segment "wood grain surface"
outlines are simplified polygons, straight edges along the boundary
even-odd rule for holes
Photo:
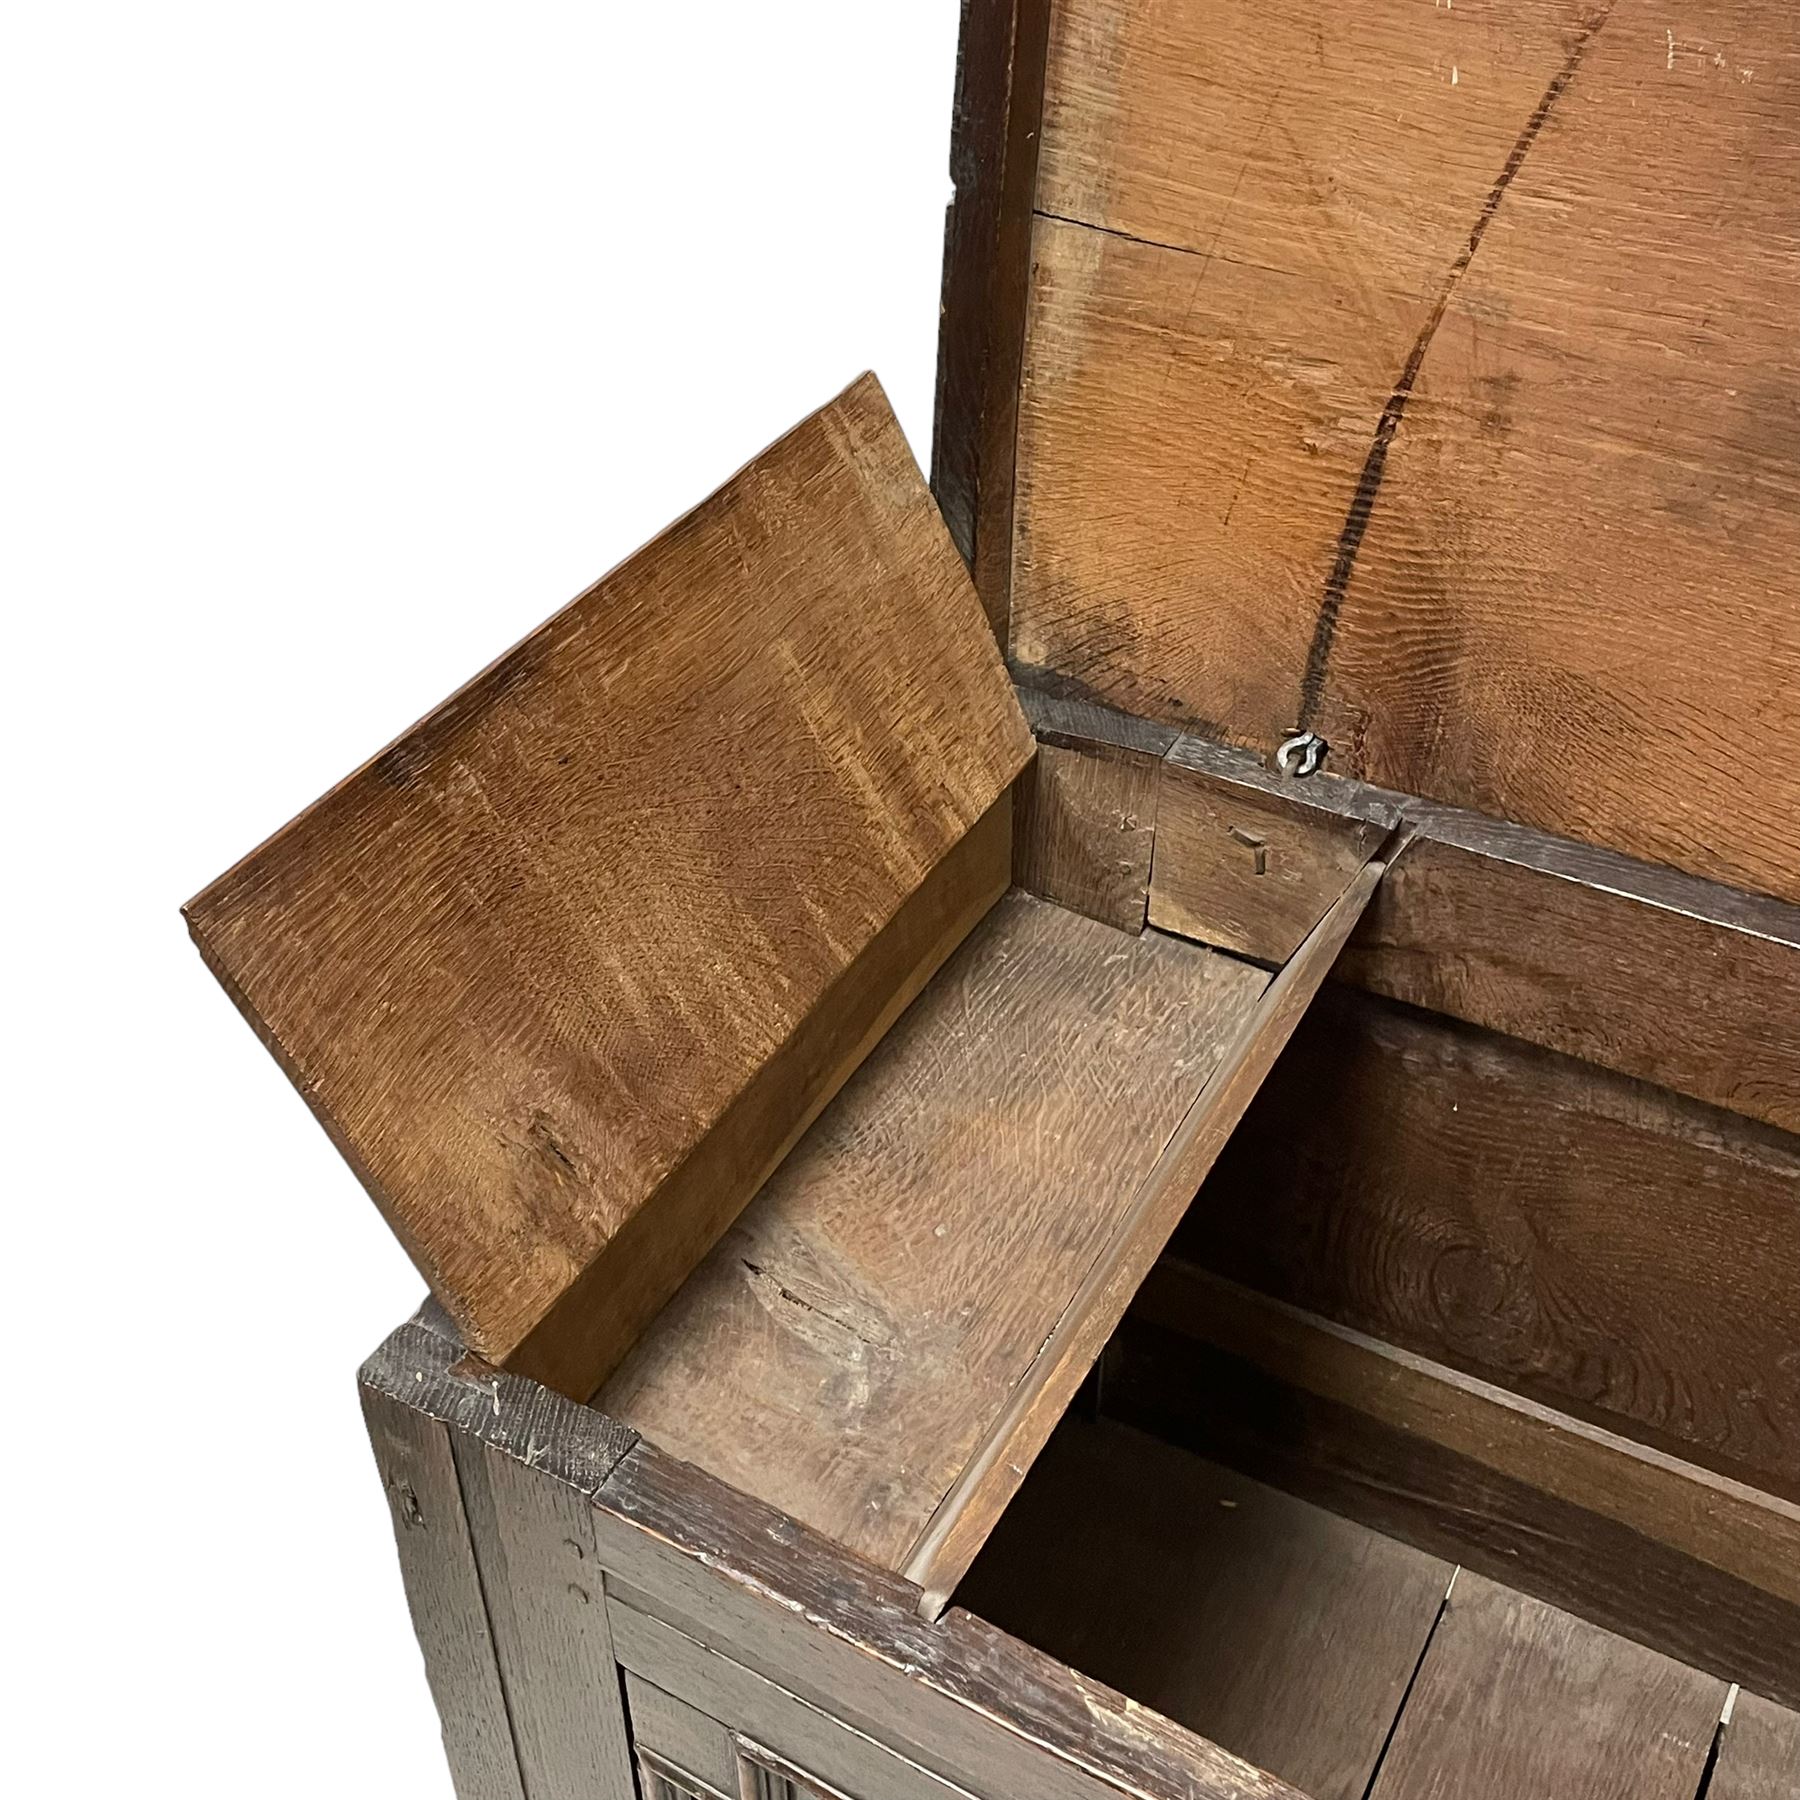
[[[920,1536],[902,1570],[923,1589],[922,1614],[935,1618],[980,1549],[1035,1456],[1051,1434],[1309,1005],[1380,880],[1383,864],[1371,861],[1227,1036],[1213,1073],[1148,1167],[1086,1273]]]
[[[961,1612],[924,1624],[911,1586],[704,1472],[636,1439],[612,1467],[589,1505],[597,1560],[605,1570],[610,1620],[615,1598],[673,1624],[694,1642],[733,1659],[921,1767],[981,1795],[1029,1794],[1041,1800],[1116,1800],[1119,1792],[1184,1794],[1195,1800],[1303,1800],[1297,1791]],[[365,1405],[384,1472],[388,1409],[443,1431],[437,1412],[420,1409],[422,1393],[438,1408],[462,1349],[439,1332],[415,1321],[394,1334],[363,1367]],[[539,1484],[588,1490],[554,1471],[560,1437],[494,1443]],[[522,1380],[548,1419],[561,1409],[596,1416]],[[501,1382],[503,1408],[518,1416],[530,1403],[511,1404],[507,1376]],[[475,1436],[473,1420],[450,1428]]]
[[[854,1796],[856,1800],[972,1800],[965,1789],[943,1781],[740,1664],[704,1646],[649,1613],[615,1601],[611,1610],[621,1663],[674,1693],[696,1696],[730,1725],[729,1731],[716,1727],[735,1766],[739,1746],[754,1745],[753,1760],[784,1762],[812,1777],[797,1790],[797,1800],[831,1800],[832,1795]],[[715,1742],[702,1719],[690,1718],[678,1738],[707,1758],[699,1768],[718,1768]],[[666,1704],[652,1712],[661,1741],[647,1739],[680,1767],[692,1767],[664,1746],[676,1724]],[[736,1779],[720,1785],[727,1795],[743,1792]],[[769,1800],[778,1800],[787,1790],[777,1788]],[[634,1724],[639,1688],[634,1686]]]
[[[442,1421],[399,1397],[399,1382],[363,1385],[360,1395],[369,1436],[391,1516],[409,1610],[441,1727],[446,1757],[459,1800],[527,1800],[493,1636],[488,1619],[452,1447],[452,1432]]]
[[[515,1459],[525,1459],[577,1491],[592,1494],[637,1440],[634,1433],[611,1418],[523,1377],[495,1369],[466,1353],[453,1325],[432,1302],[409,1322],[391,1334],[358,1372],[363,1395],[403,1393],[408,1406]]]
[[[1794,1800],[1800,1793],[1800,1714],[1753,1694],[1739,1693],[1734,1698],[1705,1800]]]
[[[1434,1011],[1444,1012],[1664,1086],[1796,1133],[1800,1124],[1800,909],[1724,890],[1557,840],[1486,824],[1471,815],[1436,809],[1415,816],[1418,833],[1408,855],[1399,860],[1338,969],[1343,980]]]
[[[1355,9],[1306,0],[1063,0],[1052,25],[1020,410],[1011,609],[1013,655],[1133,710],[1265,750],[1300,722],[1326,735],[1333,768],[1788,899],[1800,899],[1800,763],[1772,749],[1791,731],[1800,660],[1800,449],[1792,160],[1800,141],[1800,16],[1776,0],[1705,0],[1676,18],[1626,0],[1555,0]]]
[[[1014,874],[1019,887],[1124,931],[1139,932],[1145,925],[1161,774],[1158,760],[1127,751],[1087,753],[1041,742],[1034,763],[1020,782],[1015,819]]]
[[[1181,1795],[1196,1800],[1301,1800],[1299,1790],[958,1608],[930,1624],[918,1618],[911,1586],[643,1440],[619,1466],[596,1504],[597,1531],[620,1605],[653,1614],[708,1650],[730,1657],[948,1781],[980,1795],[1031,1795],[1036,1800],[1118,1800],[1118,1794]]]
[[[1155,799],[1155,843],[1147,912],[1151,924],[1266,963],[1286,962],[1388,835],[1386,823],[1296,806],[1284,796],[1205,779],[1166,761]]]
[[[1148,1429],[1431,1553],[1471,1567],[1697,1667],[1724,1672],[1784,1700],[1800,1701],[1800,1507],[1393,1347],[1165,1260],[1147,1284],[1107,1351],[1100,1387],[1105,1415]]]
[[[653,1441],[873,1561],[896,1569],[1029,1370],[1267,983],[1261,971],[1156,933],[1134,938],[1016,892],[985,921],[839,1096],[599,1396],[597,1404]]]
[[[1064,698],[1035,685],[1019,685],[1017,695],[1038,742],[1038,755],[1019,784],[1014,823],[1014,881],[1029,891],[1127,930],[1142,930],[1146,915],[1164,758],[1179,734],[1170,729],[1110,709]]]
[[[1535,1800],[1578,1794],[1582,1800],[1692,1800],[1699,1788],[1728,1685],[1465,1570],[1459,1574],[1403,1712],[1370,1800]]]
[[[664,1763],[722,1795],[737,1795],[737,1764],[728,1729],[715,1718],[638,1676],[628,1665],[621,1668],[634,1744]],[[617,1608],[608,1608],[614,1616],[614,1639],[618,1645]]]
[[[1800,1614],[1800,1506],[1220,1278],[1171,1255],[1160,1262],[1134,1300],[1131,1317],[1202,1340],[1286,1386],[1302,1389],[1416,1440],[1428,1441],[1556,1498],[1601,1514],[1643,1536],[1784,1600]],[[1192,1384],[1193,1373],[1176,1370],[1171,1379]]]
[[[1787,1136],[1605,1072],[1337,988],[1322,997],[1196,1202],[1178,1240],[1192,1260],[1276,1297],[1771,1490],[1800,1500],[1800,1364],[1793,1351],[1800,1272],[1800,1146]]]
[[[1127,1427],[1067,1421],[1059,1428],[959,1591],[958,1603],[1322,1800],[1361,1800],[1447,1589],[1453,1566]]]
[[[527,1465],[465,1433],[450,1438],[527,1800],[630,1800],[634,1793],[630,1736],[607,1617],[588,1494],[539,1479]]]
[[[841,1085],[1009,884],[1011,796],[1006,794],[952,846],[799,1026],[751,1075],[676,1172],[560,1294],[507,1359],[507,1366],[570,1394],[587,1394],[619,1360],[753,1192],[760,1187]],[[811,1096],[797,1112],[797,1097]]]
[[[1283,777],[1246,752],[1025,685],[1019,697],[1043,746],[1102,762],[1159,763],[1155,802],[1133,796],[1134,817],[1155,820],[1149,912],[1163,927],[1269,956],[1292,937],[1290,913],[1322,904],[1355,834],[1404,823],[1411,838],[1333,972],[1337,978],[1619,1070],[1790,1130],[1800,1132],[1800,1012],[1791,997],[1800,980],[1800,908],[1517,825],[1330,774],[1302,781]],[[1079,872],[1108,864],[1117,835],[1106,812],[1065,806],[1050,819],[1022,819],[1016,866],[1048,869],[1073,896]],[[1063,775],[1071,791],[1087,791],[1117,777]],[[1297,909],[1284,886],[1308,897]]]
[[[1051,0],[962,0],[950,158],[953,197],[947,209],[932,459],[932,489],[959,550],[969,565],[996,636],[1006,642],[1010,579],[1015,437],[1043,92]]]
[[[203,952],[356,1168],[474,1350],[507,1361],[575,1280],[600,1268],[579,1319],[521,1365],[577,1395],[591,1390],[885,1023],[1006,882],[1004,819],[948,866],[1030,756],[1030,740],[968,579],[877,383],[866,376],[190,903],[187,917]],[[753,1080],[786,1050],[780,1080]]]

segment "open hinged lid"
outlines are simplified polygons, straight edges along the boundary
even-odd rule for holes
[[[1754,57],[1732,8],[1666,22],[1613,5],[1358,7],[1313,0],[1277,9],[1211,0],[1020,0],[980,11],[962,53],[936,483],[1017,671],[1147,720],[1268,755],[1300,729],[1328,742],[1326,769],[1793,902],[1800,901],[1800,758],[1771,753],[1800,715],[1799,358],[1793,155],[1800,127],[1800,11],[1768,7]]]
[[[191,902],[186,917],[204,956],[331,1133],[474,1350],[582,1397],[603,1378],[890,1022],[1008,884],[1007,787],[1031,755],[1031,738],[970,581],[876,380],[867,376],[768,450],[701,506],[568,606]]]

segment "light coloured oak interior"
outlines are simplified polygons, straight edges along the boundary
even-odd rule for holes
[[[1016,891],[1005,897],[891,1031],[594,1401],[656,1443],[877,1563],[899,1569],[1040,1355],[1270,982],[1266,971],[1155,931],[1133,936]]]
[[[1350,7],[1327,0],[1054,0],[1018,426],[1011,652],[1127,710],[1266,751],[1299,722],[1331,741],[1331,768],[1792,900],[1800,896],[1800,764],[1763,751],[1794,728],[1800,641],[1794,570],[1800,559],[1800,207],[1800,12],[1782,0],[1703,0],[1671,14],[1627,0],[1462,0]]]

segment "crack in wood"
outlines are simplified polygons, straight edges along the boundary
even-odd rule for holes
[[[1403,419],[1420,370],[1456,288],[1472,262],[1503,199],[1556,106],[1573,79],[1590,43],[1610,18],[1617,0],[1609,0],[1581,26],[1564,60],[1520,132],[1439,292],[1380,416],[1337,541],[1335,557],[1325,585],[1302,679],[1297,730],[1312,729],[1320,705],[1344,601],[1384,478],[1387,457]]]
[[[1149,237],[1113,226],[1036,207],[1033,214],[1036,219],[1092,232],[1145,248],[1197,259],[1206,264],[1215,260],[1228,266],[1277,275],[1292,273],[1276,266],[1218,252],[1216,246],[1219,233],[1215,231],[1213,245],[1205,248]]]
[[[786,1303],[803,1314],[843,1333],[872,1351],[892,1352],[892,1340],[885,1340],[835,1311],[808,1298],[764,1265],[747,1257],[739,1256],[739,1261],[754,1287]]]

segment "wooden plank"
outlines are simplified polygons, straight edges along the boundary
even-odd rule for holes
[[[1195,1338],[1248,1365],[1268,1380],[1350,1409],[1367,1421],[1474,1461],[1544,1496],[1574,1504],[1788,1603],[1800,1618],[1800,1507],[1214,1276],[1169,1256],[1155,1268],[1134,1302],[1132,1318]],[[1621,1570],[1614,1579],[1623,1594],[1641,1592],[1641,1580]],[[1193,1383],[1192,1370],[1167,1378],[1178,1387]],[[1696,1589],[1706,1573],[1696,1568],[1685,1579]],[[1238,1386],[1265,1389],[1233,1371]]]
[[[362,1388],[363,1413],[392,1516],[408,1604],[442,1730],[444,1746],[458,1800],[526,1800],[493,1641],[447,1429],[442,1422],[377,1389]]]
[[[1181,830],[1184,814],[1217,815],[1268,842],[1270,860],[1331,867],[1335,845],[1358,828],[1406,823],[1413,836],[1333,973],[1337,979],[1583,1058],[1792,1131],[1800,1129],[1800,1011],[1788,1003],[1788,989],[1800,976],[1800,909],[1541,832],[1330,774],[1303,781],[1282,777],[1253,755],[1104,708],[1021,687],[1020,700],[1042,743],[1094,757],[1158,759],[1162,768],[1149,909],[1161,927],[1204,938],[1209,916],[1238,909],[1246,953],[1259,954],[1254,898],[1239,899],[1212,852],[1220,839],[1191,841]],[[1253,897],[1254,848],[1228,838],[1221,846]],[[1100,856],[1098,832],[1088,837],[1088,857]]]
[[[1800,286],[1780,238],[1792,230],[1793,189],[1778,172],[1800,149],[1800,17],[1776,0],[1709,0],[1675,21],[1655,22],[1628,6],[1586,14],[1584,54],[1431,345],[1417,384],[1417,414],[1396,440],[1382,497],[1362,550],[1368,586],[1351,585],[1320,682],[1319,729],[1349,742],[1366,727],[1360,774],[1800,901],[1800,771],[1790,759],[1762,775],[1767,733],[1793,723],[1800,637],[1790,572],[1800,548],[1800,444],[1791,427],[1800,392],[1791,326]],[[1439,530],[1445,507],[1466,508],[1448,535]]]
[[[1044,1800],[1116,1800],[1124,1793],[1182,1793],[1196,1800],[1301,1800],[1294,1790],[959,1612],[928,1626],[917,1617],[918,1590],[703,1472],[636,1440],[593,1498],[592,1524],[608,1592],[656,1615],[951,1782],[967,1782],[977,1793],[1030,1793]],[[448,1380],[461,1351],[442,1334],[415,1324],[394,1335],[406,1353],[371,1357],[363,1378],[373,1394],[413,1414],[415,1397]],[[548,1464],[552,1447],[519,1443],[507,1452],[517,1460]]]
[[[1716,1764],[1703,1800],[1793,1800],[1800,1791],[1800,1714],[1752,1694],[1738,1693],[1732,1698]]]
[[[650,1682],[626,1666],[623,1675],[634,1741],[689,1777],[698,1779],[719,1794],[736,1796],[738,1765],[728,1729],[720,1721]],[[609,1614],[615,1613],[616,1603],[609,1602]]]
[[[1132,753],[1086,752],[1041,743],[1031,769],[1021,779],[1015,825],[1014,878],[1023,889],[1121,930],[1140,933],[1145,924],[1157,814],[1160,763]]]
[[[636,1792],[628,1727],[607,1617],[587,1495],[463,1433],[455,1433],[452,1445],[525,1789],[530,1800],[634,1800]]]
[[[1603,1071],[1340,989],[1322,998],[1198,1199],[1180,1241],[1185,1256],[1243,1284],[1791,1499],[1800,1499],[1800,1369],[1791,1354],[1800,1270],[1800,1145],[1785,1135]]]
[[[700,1698],[732,1723],[725,1736],[728,1753],[732,1735],[748,1739],[841,1794],[860,1800],[967,1800],[966,1790],[943,1780],[727,1657],[708,1649],[653,1616],[616,1601],[612,1607],[615,1636],[626,1664],[663,1688]]]
[[[447,1318],[431,1307],[390,1335],[359,1371],[359,1387],[364,1396],[383,1393],[404,1396],[408,1407],[550,1475],[583,1493],[593,1494],[637,1440],[630,1428],[525,1378],[495,1370],[466,1355]]]
[[[1800,1129],[1800,1025],[1784,994],[1800,967],[1800,909],[1547,834],[1347,779],[1286,780],[1252,757],[1192,737],[1177,737],[1166,754],[1164,787],[1173,813],[1180,789],[1200,788],[1220,807],[1278,807],[1310,820],[1323,843],[1356,818],[1387,825],[1404,819],[1414,836],[1335,972],[1356,985],[1564,1051],[1791,1130]],[[1178,859],[1166,858],[1153,877],[1168,912],[1201,904],[1181,890],[1187,875]]]
[[[1563,60],[1583,15],[1562,0],[1526,0],[1499,19],[1422,21],[1387,12],[1351,25],[1309,0],[1256,10],[1241,0],[1202,6],[1191,0],[1061,0],[1051,45],[1037,203],[1044,212],[1089,223],[1118,235],[1214,258],[1207,285],[1258,265],[1356,293],[1359,324],[1395,324],[1379,312],[1383,297],[1410,320],[1406,301],[1428,298],[1460,248],[1524,119]],[[1458,51],[1462,79],[1453,89],[1445,55]]]
[[[1515,1800],[1522,1795],[1580,1794],[1584,1800],[1691,1800],[1699,1789],[1727,1684],[1466,1571],[1458,1577],[1398,1724],[1371,1800],[1426,1800],[1451,1792],[1461,1800]]]
[[[959,551],[969,565],[996,635],[1004,644],[1007,632],[1015,435],[1029,265],[1031,198],[1035,187],[1050,0],[963,0],[950,158],[954,195],[947,211],[931,485]]]
[[[1202,1091],[1163,1145],[1094,1262],[914,1545],[903,1571],[922,1588],[924,1616],[933,1617],[942,1608],[1083,1380],[1296,1026],[1379,883],[1384,864],[1371,861],[1243,1018]]]
[[[1800,1700],[1800,1507],[1164,1259],[1108,1349],[1103,1386],[1105,1413],[1206,1453],[1431,1553],[1453,1559],[1692,1664],[1730,1673],[1782,1699]]]
[[[1077,749],[1130,751],[1160,760],[1182,739],[1177,729],[1085,699],[1068,684],[1051,678],[1044,682],[1020,681],[1016,686],[1017,697],[1035,737],[1041,742]]]
[[[1009,879],[1005,799],[1031,743],[969,581],[876,381],[866,376],[190,903],[187,917],[203,952],[351,1161],[473,1348],[580,1397],[593,1389],[880,1032]]]
[[[1285,963],[1388,835],[1388,823],[1299,806],[1285,795],[1262,792],[1250,786],[1198,779],[1185,769],[1164,762],[1156,807],[1156,833],[1147,913],[1151,924],[1264,962]]]
[[[1300,1800],[1299,1791],[956,1608],[931,1624],[917,1617],[917,1590],[643,1442],[618,1467],[595,1506],[604,1559],[621,1580],[608,1586],[637,1611],[652,1613],[694,1641],[762,1675],[946,1780],[980,1794],[1031,1794],[1039,1800],[1118,1800],[1118,1794],[1191,1796],[1191,1800]]]
[[[1134,1430],[1070,1420],[1059,1428],[960,1589],[958,1603],[1299,1787],[1318,1800],[1362,1800],[1449,1583],[1453,1566]]]
[[[873,1055],[602,1392],[600,1405],[663,1447],[885,1567],[898,1568],[991,1429],[1133,1204],[1135,1195],[1267,984],[1261,971],[1155,933],[1134,938],[1017,892],[1000,904]]]
[[[1233,366],[1238,315],[1282,317],[1280,334],[1260,324],[1274,356],[1299,367],[1336,363],[1332,316],[1314,318],[1264,292],[1241,292],[1242,270],[1203,271],[1203,261],[1040,215],[1036,225],[1017,441],[1010,659],[1028,679],[1060,678],[1094,699],[1213,738],[1271,748],[1294,727],[1311,600],[1291,569],[1293,539],[1327,517],[1331,500],[1322,494],[1305,518],[1262,482],[1259,439],[1276,436],[1285,445],[1320,431],[1304,414],[1315,393],[1303,387],[1295,404],[1271,395],[1268,422],[1249,430],[1232,415],[1229,381],[1266,386],[1255,371]],[[1371,366],[1357,382],[1338,381],[1316,400],[1346,419],[1373,415],[1382,376]],[[1212,273],[1231,278],[1232,302],[1214,309]],[[1239,597],[1253,590],[1262,596],[1254,615]],[[1208,409],[1232,422],[1214,430]]]
[[[640,1747],[637,1756],[639,1790],[644,1800],[743,1800],[741,1787],[728,1794],[720,1792],[668,1764],[647,1749]]]
[[[1800,975],[1800,908],[1746,896],[1579,846],[1440,809],[1420,809],[1415,847],[1396,869],[1340,966],[1343,978],[1369,990],[1521,1037],[1792,1131],[1800,1131],[1800,1011],[1789,998]]]
[[[1269,962],[1285,962],[1406,809],[1406,799],[1347,782],[1299,783],[1266,770],[1254,758],[1029,682],[1017,693],[1040,746],[1036,770],[1052,771],[1051,798],[1022,804],[1015,831],[1015,877],[1031,890],[1118,924],[1138,922],[1146,904],[1159,927]]]
[[[1800,549],[1793,411],[1800,384],[1789,328],[1796,282],[1784,254],[1792,201],[1780,172],[1800,135],[1800,20],[1773,0],[1708,0],[1676,21],[1570,0],[1363,15],[1318,0],[1066,0],[1052,35],[1017,459],[1012,653],[1131,710],[1267,750],[1298,722],[1327,736],[1335,769],[1800,901],[1800,766],[1766,750],[1793,722],[1800,630],[1786,575]]]

